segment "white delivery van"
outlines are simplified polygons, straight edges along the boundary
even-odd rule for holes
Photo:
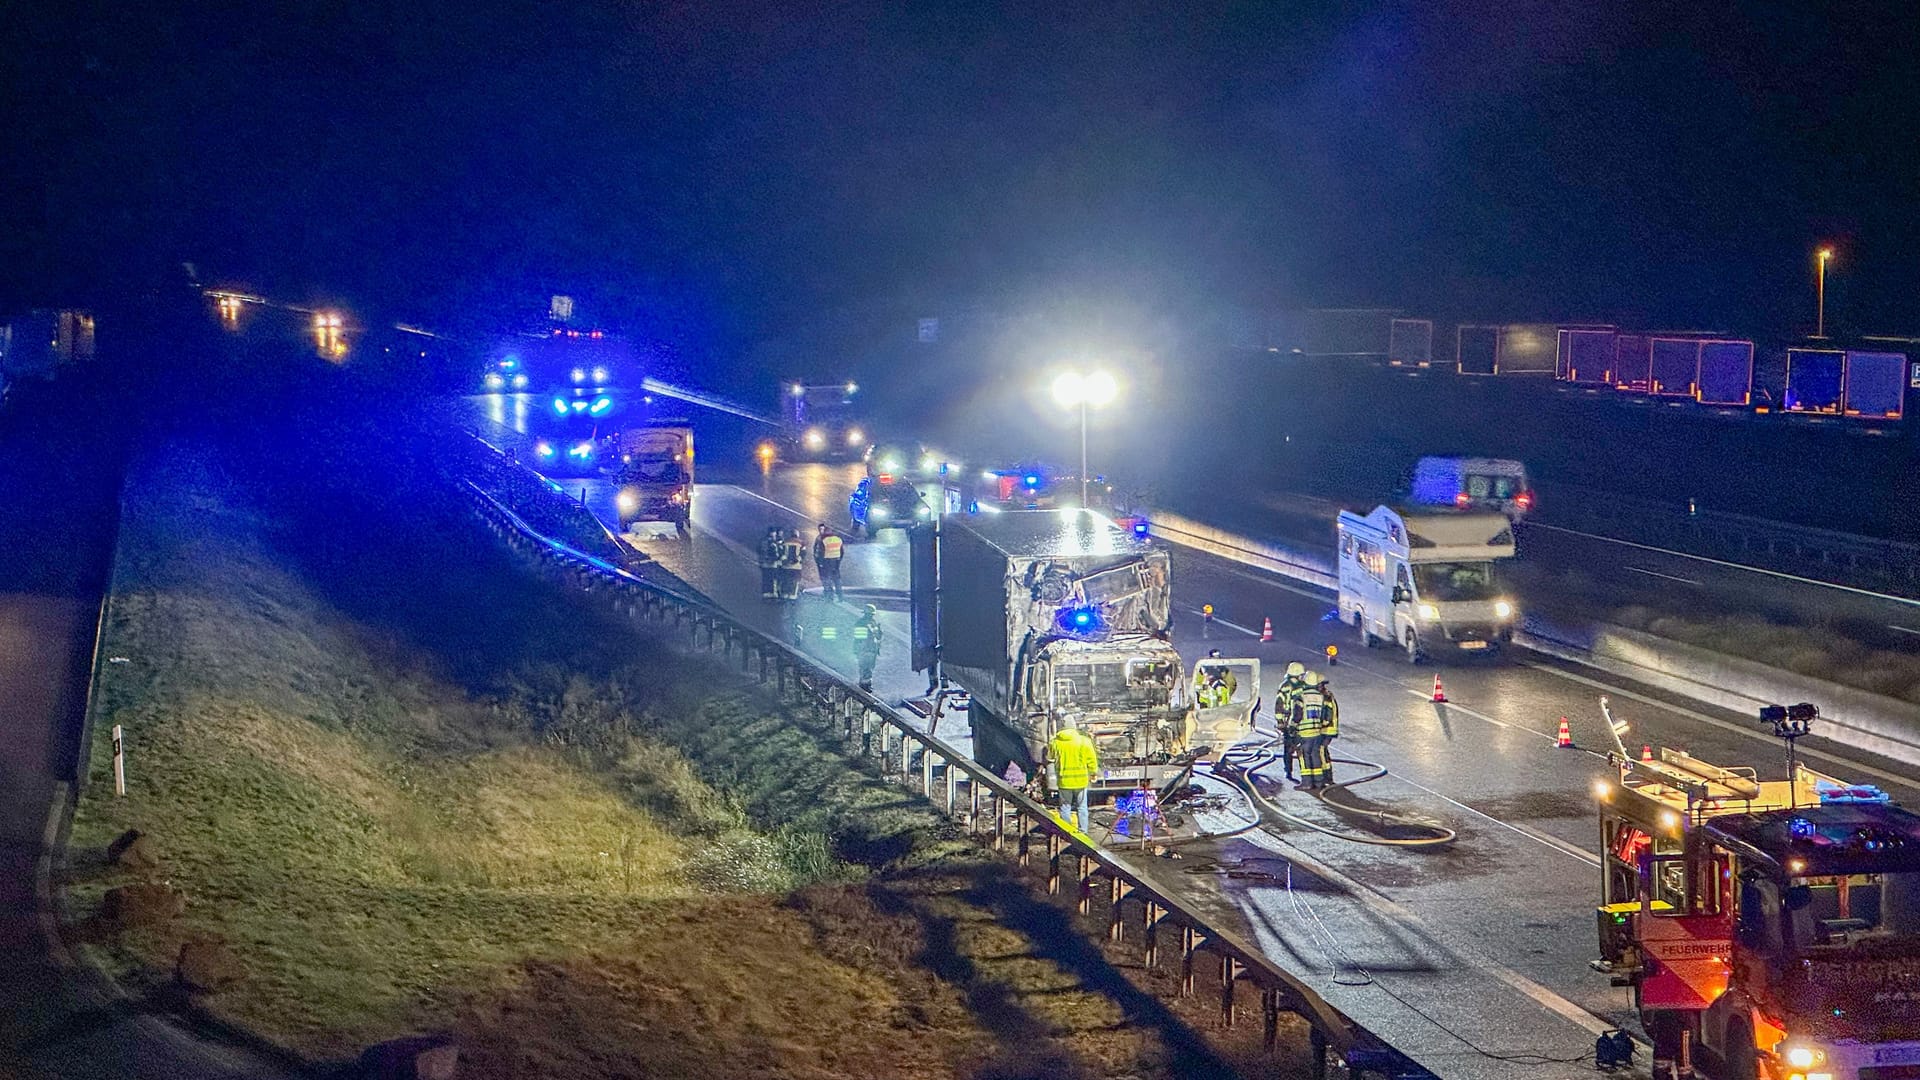
[[[1534,506],[1535,497],[1523,463],[1507,459],[1442,456],[1425,456],[1416,461],[1410,487],[1410,502],[1419,506],[1431,506],[1497,512],[1518,521]]]
[[[1510,640],[1518,618],[1518,607],[1502,586],[1497,570],[1499,562],[1516,554],[1511,522],[1502,515],[1412,507],[1403,509],[1381,506],[1365,516],[1342,511],[1337,525],[1339,618],[1356,629],[1370,647],[1384,640],[1404,648],[1415,664],[1446,648],[1471,653],[1493,653]]]

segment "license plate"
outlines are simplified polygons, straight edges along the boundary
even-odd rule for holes
[[[1488,648],[1488,643],[1484,641],[1462,641],[1457,644],[1459,648],[1465,650],[1476,650]]]

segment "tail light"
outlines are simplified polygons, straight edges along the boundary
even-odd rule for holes
[[[1517,508],[1522,511],[1526,511],[1530,509],[1534,501],[1534,497],[1530,491],[1523,491],[1515,497],[1514,502]]]
[[[1461,492],[1456,494],[1454,501],[1457,507],[1464,508],[1468,507],[1471,502],[1471,498],[1466,492]]]
[[[883,473],[877,476],[877,482],[884,485],[892,484],[895,478],[890,474]]]

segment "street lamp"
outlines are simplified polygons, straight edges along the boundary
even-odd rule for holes
[[[1816,337],[1824,338],[1824,283],[1827,266],[1833,254],[1831,247],[1823,247],[1817,251],[1817,324]]]
[[[1079,409],[1081,440],[1080,480],[1081,484],[1081,508],[1088,508],[1089,486],[1087,451],[1088,409],[1108,405],[1117,397],[1118,384],[1111,374],[1102,371],[1090,373],[1066,372],[1056,377],[1052,384],[1052,393],[1057,403],[1063,407]]]

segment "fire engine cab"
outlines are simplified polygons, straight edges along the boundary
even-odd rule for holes
[[[1893,805],[1879,789],[1850,785],[1792,763],[1792,780],[1760,780],[1752,768],[1722,768],[1675,749],[1663,749],[1654,761],[1617,754],[1619,781],[1597,784],[1603,860],[1597,967],[1634,990],[1636,1007],[1659,1057],[1687,1067],[1701,1048],[1700,1063],[1721,1080],[1920,1080],[1920,817]]]

